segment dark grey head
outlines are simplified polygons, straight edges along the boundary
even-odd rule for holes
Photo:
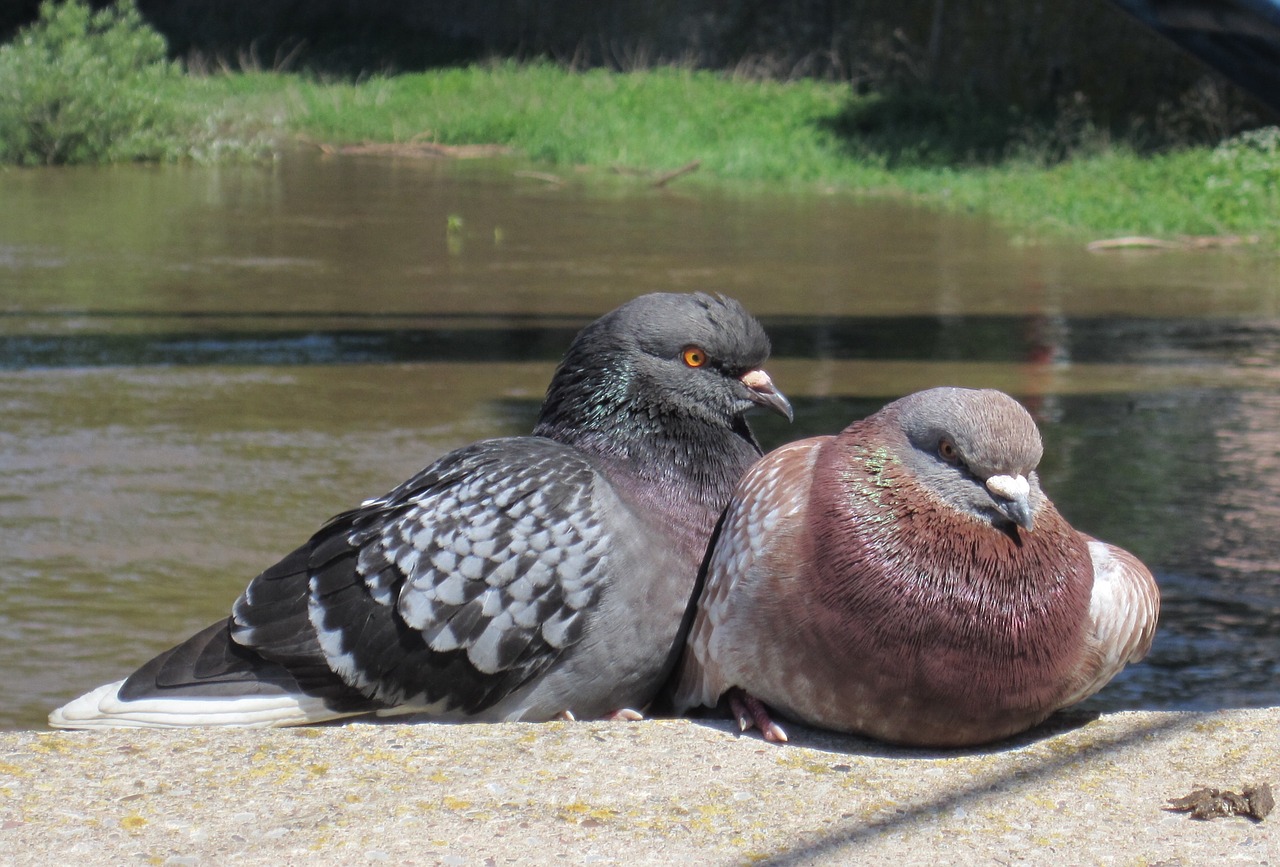
[[[549,386],[535,434],[573,441],[583,434],[630,436],[657,433],[679,436],[705,426],[749,433],[741,417],[751,407],[764,406],[791,418],[791,407],[761,368],[771,348],[762,326],[733,298],[700,294],[649,294],[630,301],[584,328],[573,341]]]
[[[1010,523],[1032,532],[1037,512],[1046,500],[1035,472],[1044,451],[1036,424],[1024,407],[1000,391],[942,387],[916,393],[889,405],[911,447],[904,460],[922,483],[955,508],[1006,529]]]

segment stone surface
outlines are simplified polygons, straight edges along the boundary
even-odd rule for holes
[[[1096,718],[1055,718],[1049,727],[992,748],[951,752],[908,750],[793,727],[791,745],[767,745],[755,735],[739,737],[722,721],[471,725],[352,725],[299,729],[0,733],[0,864],[421,864],[425,865],[745,863],[790,864],[895,863],[1190,865],[1228,863],[1280,865],[1280,813],[1258,823],[1241,817],[1200,822],[1160,807],[1200,785],[1231,789],[1263,782],[1280,785],[1280,708],[1199,713],[1124,713]]]

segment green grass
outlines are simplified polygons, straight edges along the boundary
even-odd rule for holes
[[[1190,147],[1145,156],[1099,136],[1074,136],[1065,158],[1045,163],[1042,147],[1008,146],[1009,156],[978,158],[959,149],[938,157],[938,142],[954,140],[954,128],[919,130],[920,156],[903,158],[900,147],[891,154],[874,146],[879,131],[850,132],[842,122],[855,99],[845,85],[812,81],[781,82],[738,80],[713,72],[666,68],[626,73],[595,71],[576,73],[548,64],[496,64],[335,85],[268,73],[228,80],[261,98],[270,93],[284,100],[287,124],[301,135],[325,142],[407,142],[420,135],[445,144],[500,143],[548,167],[622,167],[660,172],[700,159],[700,177],[738,183],[789,184],[860,193],[905,194],[942,206],[989,214],[1021,233],[1066,233],[1079,236],[1256,234],[1267,247],[1280,245],[1280,129],[1250,132],[1216,148]],[[894,137],[903,139],[910,129],[898,128]],[[989,123],[980,134],[989,142]]]
[[[550,64],[496,64],[372,79],[355,86],[292,79],[289,122],[304,135],[327,141],[405,141],[424,134],[443,144],[496,143],[513,146],[530,159],[551,166],[580,165],[661,170],[700,158],[704,172],[728,180],[816,182],[828,177],[836,167],[839,143],[815,121],[839,112],[848,90],[838,85],[808,81],[787,83],[734,81],[714,73],[664,67],[626,75],[598,70],[575,73]]]
[[[904,190],[930,200],[992,215],[1007,225],[1030,231],[1102,236],[1147,235],[1168,238],[1183,235],[1258,235],[1261,244],[1273,248],[1280,244],[1280,129],[1271,128],[1240,136],[1214,148],[1191,148],[1143,157],[1119,146],[1103,154],[1069,159],[1051,167],[1014,163],[955,171],[905,169],[894,178]]]
[[[1033,121],[929,96],[882,94],[855,97],[848,85],[810,80],[762,81],[670,66],[629,72],[573,71],[552,64],[500,62],[347,82],[328,82],[304,75],[261,72],[200,76],[186,74],[163,57],[162,45],[131,8],[91,13],[81,0],[43,9],[41,22],[0,50],[0,92],[14,97],[0,101],[0,162],[23,164],[185,159],[211,161],[258,156],[302,138],[324,143],[407,142],[423,138],[443,144],[503,144],[549,169],[572,167],[621,168],[661,173],[698,159],[701,171],[678,182],[783,185],[861,194],[904,195],[939,206],[989,214],[1024,237],[1047,233],[1079,236],[1257,234],[1264,249],[1280,249],[1280,129],[1265,128],[1213,147],[1189,147],[1148,154],[1090,125],[1086,106],[1067,105],[1058,117]]]

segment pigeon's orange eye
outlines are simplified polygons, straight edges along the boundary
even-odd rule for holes
[[[958,450],[950,440],[946,439],[939,440],[938,451],[939,455],[944,461],[954,464],[959,463],[960,457]]]
[[[692,368],[699,368],[706,364],[708,359],[706,353],[701,349],[695,346],[689,346],[684,349],[682,353],[682,359],[685,364]]]

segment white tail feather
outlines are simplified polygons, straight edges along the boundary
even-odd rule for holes
[[[251,728],[280,727],[309,724],[355,715],[336,712],[326,707],[322,700],[311,696],[289,694],[232,698],[152,698],[129,701],[120,699],[118,692],[124,680],[102,686],[68,703],[50,714],[49,725],[55,728],[85,729],[89,728],[230,726]]]

